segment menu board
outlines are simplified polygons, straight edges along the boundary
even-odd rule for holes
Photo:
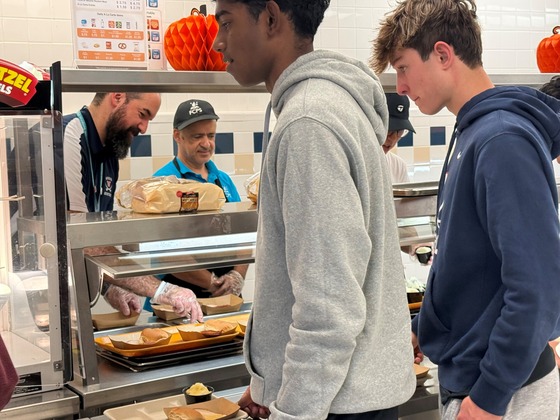
[[[132,69],[146,69],[148,65],[146,30],[146,13],[145,0],[73,0],[74,46],[75,65],[79,68],[109,68],[116,67]]]
[[[146,25],[147,35],[148,57],[148,69],[161,70],[166,69],[166,60],[163,51],[164,32],[162,26],[163,19],[162,16],[162,12],[161,1],[155,0],[146,0]]]

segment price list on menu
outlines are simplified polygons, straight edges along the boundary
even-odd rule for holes
[[[163,40],[164,36],[162,31],[163,11],[159,0],[146,0],[146,22],[148,54],[148,69],[158,70],[162,70],[166,68],[166,60],[163,51]]]
[[[75,64],[80,68],[108,68],[113,67],[147,69],[147,44],[145,26],[145,0],[73,0],[74,46]]]

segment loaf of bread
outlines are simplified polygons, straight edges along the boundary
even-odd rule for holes
[[[256,204],[258,200],[258,196],[260,176],[260,172],[254,174],[245,181],[244,185],[246,189],[247,195],[247,196],[252,202]]]
[[[115,197],[119,206],[141,213],[169,213],[180,212],[182,203],[181,198],[182,193],[194,192],[198,193],[198,205],[197,209],[200,211],[211,210],[218,210],[222,208],[226,201],[224,193],[222,189],[213,183],[203,183],[191,180],[177,178],[176,176],[170,175],[171,176],[149,177],[132,181],[122,186],[116,193]]]

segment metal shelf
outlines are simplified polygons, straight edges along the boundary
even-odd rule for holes
[[[181,71],[106,69],[62,69],[62,92],[91,92],[134,91],[172,93],[260,93],[267,92],[263,83],[252,87],[241,87],[230,74],[226,72]],[[502,86],[519,85],[530,86],[536,88],[549,81],[553,74],[548,73],[540,74],[500,74],[490,75],[493,84]],[[386,92],[396,92],[396,73],[382,73],[379,78]]]
[[[554,74],[550,73],[537,73],[533,74],[489,74],[491,81],[497,86],[529,86],[538,89],[545,83],[549,81]],[[384,73],[380,76],[380,80],[386,92],[396,92],[396,73]]]
[[[133,244],[145,242],[173,240],[179,238],[196,238],[208,236],[252,232],[256,232],[257,218],[256,207],[249,201],[234,203],[226,203],[220,211],[207,211],[191,214],[172,213],[168,214],[144,214],[127,211],[92,213],[75,213],[69,214],[67,223],[68,239],[72,249],[88,247]]]
[[[146,275],[155,275],[163,273],[175,273],[203,269],[209,269],[231,265],[246,264],[253,263],[255,258],[255,242],[251,243],[244,243],[187,249],[174,249],[163,251],[142,252],[123,254],[115,254],[92,257],[86,256],[86,265],[88,272],[93,274],[99,268],[107,272],[115,279]]]
[[[104,69],[63,69],[62,74],[62,92],[96,92],[129,91],[172,93],[238,93],[267,92],[264,84],[251,87],[241,87],[230,74],[226,72],[173,71],[124,70],[114,69],[110,70]]]

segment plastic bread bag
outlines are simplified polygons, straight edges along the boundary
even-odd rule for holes
[[[198,211],[217,210],[221,209],[226,201],[225,196],[222,189],[216,185],[211,183],[203,183],[191,180],[180,179],[175,176],[165,176],[144,178],[129,182],[120,188],[115,195],[118,205],[124,208],[140,213],[171,213],[180,212],[182,203],[181,196],[186,193],[190,193],[194,192],[198,193]]]
[[[257,172],[249,177],[244,183],[245,189],[246,187],[247,196],[252,202],[256,204],[258,199],[259,184],[260,176],[260,172]]]

